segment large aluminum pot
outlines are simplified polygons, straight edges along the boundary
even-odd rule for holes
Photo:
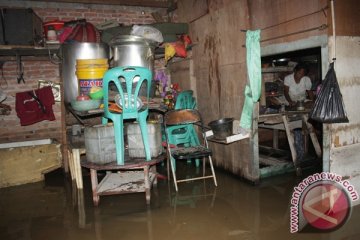
[[[111,46],[112,58],[111,67],[122,66],[139,66],[149,68],[153,73],[154,69],[154,53],[156,45],[156,41],[149,40],[141,37],[129,35],[119,35],[112,39],[109,44]]]
[[[64,90],[64,99],[66,103],[70,103],[73,99],[74,101],[78,95],[78,82],[76,74],[76,59],[90,59],[109,58],[109,48],[107,44],[101,43],[68,43],[62,45],[61,50],[62,59],[61,72],[63,82]]]

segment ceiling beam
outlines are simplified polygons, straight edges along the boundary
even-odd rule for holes
[[[172,1],[166,0],[29,0],[32,1],[38,1],[53,2],[72,3],[93,4],[102,4],[107,5],[105,4],[114,5],[137,6],[142,7],[148,7],[163,8],[167,8],[171,5]]]

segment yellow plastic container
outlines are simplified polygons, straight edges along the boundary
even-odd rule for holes
[[[91,87],[95,86],[100,87],[102,87],[103,77],[105,73],[108,69],[108,59],[77,59],[76,62],[76,74],[78,81],[78,89],[79,95],[84,94],[84,95],[88,95],[90,91]]]

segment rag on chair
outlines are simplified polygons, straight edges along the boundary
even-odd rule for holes
[[[254,103],[258,101],[261,95],[261,65],[260,42],[260,30],[250,31],[248,30],[246,33],[246,41],[247,59],[247,63],[248,81],[244,91],[245,99],[241,116],[240,123],[240,127],[248,130],[251,129],[252,123],[252,116]]]
[[[55,118],[53,111],[52,106],[55,102],[51,86],[47,86],[42,88],[34,90],[23,92],[16,93],[16,104],[15,108],[20,121],[21,126],[31,125],[32,124],[45,120],[53,121]]]

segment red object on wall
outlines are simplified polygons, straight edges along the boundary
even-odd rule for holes
[[[189,35],[184,34],[184,35],[181,36],[181,38],[185,45],[186,46],[193,43],[192,42],[192,41]]]
[[[64,23],[64,21],[54,20],[55,21],[51,21],[45,22],[43,25],[44,31],[44,35],[46,38],[47,34],[47,33],[49,29],[49,27],[54,27],[52,28],[56,31],[61,31],[64,26],[65,21]]]
[[[174,45],[175,50],[176,52],[176,56],[184,58],[188,57],[187,56],[187,52],[185,46],[186,45],[182,42],[176,42]]]
[[[55,102],[51,86],[47,86],[33,91],[29,91],[16,93],[16,102],[15,107],[17,115],[20,119],[20,124],[23,126],[29,125],[45,120],[54,121],[55,117],[53,111],[52,106]]]
[[[94,25],[88,22],[85,23],[80,23],[76,25],[73,29],[71,33],[67,38],[66,41],[89,42],[98,43],[100,42],[100,34],[98,30],[96,29]]]

